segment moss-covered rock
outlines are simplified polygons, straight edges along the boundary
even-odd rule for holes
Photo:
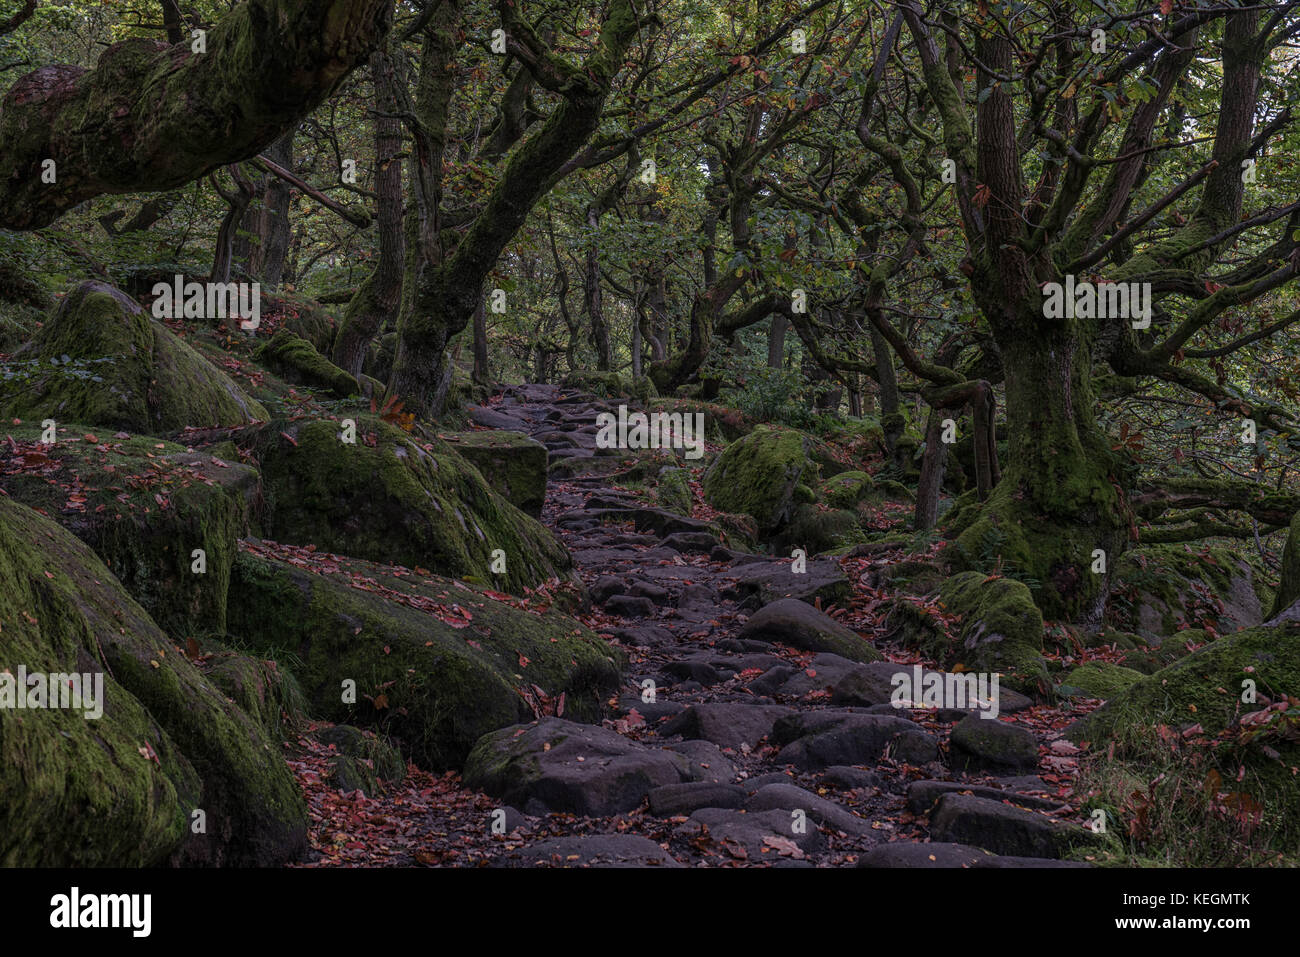
[[[548,454],[545,446],[520,432],[490,429],[476,431],[445,434],[441,436],[464,458],[477,469],[493,488],[519,509],[536,518],[540,517],[546,495]]]
[[[291,544],[309,545],[371,560],[421,567],[516,593],[556,577],[569,578],[572,560],[549,530],[498,494],[475,468],[439,439],[419,440],[373,416],[356,416],[356,444],[344,444],[341,425],[334,420],[276,421],[259,430],[252,439],[262,472],[265,507],[260,518],[265,537]],[[504,552],[505,573],[492,572],[494,550]]]
[[[0,656],[0,671],[102,672],[107,700],[101,720],[87,720],[80,711],[0,709],[0,858],[7,863],[117,866],[155,864],[167,859],[182,863],[274,865],[298,857],[306,847],[306,809],[278,748],[255,721],[225,699],[169,641],[89,549],[72,534],[25,507],[0,496]],[[194,810],[204,811],[206,832],[195,835],[191,826]]]
[[[1106,616],[1112,625],[1156,641],[1188,628],[1202,628],[1221,635],[1263,623],[1263,609],[1272,596],[1257,567],[1231,548],[1172,544],[1143,546],[1129,550],[1117,562]]]
[[[372,732],[347,725],[328,725],[313,729],[308,736],[338,753],[360,760],[369,768],[380,781],[395,783],[400,783],[406,778],[407,766],[399,751],[384,739]]]
[[[960,616],[958,640],[950,655],[949,664],[963,663],[968,670],[998,672],[1008,676],[1006,683],[1017,690],[1034,689],[1046,673],[1042,660],[1043,642],[1043,619],[1028,588],[1021,582],[1007,578],[988,580],[988,576],[975,572],[966,572],[951,577],[940,587],[939,600],[948,612]]]
[[[760,426],[748,435],[728,445],[718,456],[703,476],[702,489],[706,500],[721,511],[747,514],[754,518],[762,535],[777,531],[793,518],[796,505],[802,502],[811,503],[815,497],[811,489],[818,484],[818,467],[810,456],[811,442],[809,437],[797,431]]]
[[[84,282],[66,296],[33,339],[0,373],[4,386],[0,414],[11,417],[70,421],[149,434],[166,434],[191,426],[235,426],[268,418],[266,410],[225,375],[164,326],[150,319],[137,303],[116,288],[97,282]]]
[[[307,340],[285,329],[281,329],[269,340],[258,346],[254,354],[256,359],[289,381],[328,392],[338,398],[347,398],[360,392],[360,386],[355,378],[325,357]]]
[[[565,695],[565,713],[579,720],[598,721],[603,701],[617,688],[623,657],[582,626],[557,612],[530,612],[438,576],[413,575],[405,569],[331,556],[312,570],[280,560],[263,546],[241,555],[236,564],[230,603],[230,629],[244,647],[261,648],[269,657],[289,651],[301,662],[295,672],[318,718],[367,726],[376,724],[401,745],[404,753],[423,766],[435,768],[459,767],[475,741],[484,733],[533,717],[524,695],[535,695],[534,685],[553,702]],[[346,680],[355,681],[355,699],[344,701]]]
[[[1097,661],[1080,665],[1069,672],[1062,680],[1062,687],[1076,689],[1091,697],[1108,700],[1123,691],[1143,677],[1142,672],[1106,662]]]
[[[986,576],[975,572],[964,572],[946,579],[940,587],[937,601],[920,602],[899,597],[892,604],[888,621],[892,636],[948,669],[961,664],[965,670],[1002,674],[1002,683],[1013,689],[1031,693],[1047,687],[1047,671],[1042,657],[1044,623],[1027,587],[1016,580]]]
[[[247,714],[260,723],[272,740],[282,740],[303,726],[307,718],[307,702],[295,678],[273,660],[255,659],[227,649],[202,656],[196,663],[206,678]]]
[[[25,424],[8,431],[15,443],[9,466],[3,469],[6,489],[14,499],[54,518],[88,544],[161,628],[174,638],[224,633],[226,596],[237,539],[247,531],[248,517],[261,489],[257,471],[244,465],[147,436],[121,438],[102,429],[92,432],[85,426],[60,426],[54,444],[40,443],[41,428]]]
[[[670,397],[651,399],[645,403],[647,411],[661,411],[671,413],[703,415],[704,433],[708,441],[724,444],[739,439],[752,431],[756,423],[742,412],[722,405],[690,399]]]
[[[850,509],[868,499],[872,494],[874,487],[871,475],[860,471],[845,471],[826,480],[817,488],[817,496],[819,501],[833,508],[842,509]]]
[[[850,547],[865,540],[865,535],[859,526],[854,512],[843,509],[825,508],[817,505],[801,504],[796,507],[792,518],[779,537],[778,543],[782,545],[787,543],[804,548],[809,555]]]
[[[1262,711],[1268,702],[1280,702],[1300,691],[1300,623],[1289,622],[1277,627],[1256,627],[1220,638],[1168,667],[1138,681],[1085,718],[1068,727],[1066,735],[1076,742],[1092,742],[1096,761],[1118,760],[1167,766],[1171,746],[1156,730],[1166,725],[1184,748],[1195,748],[1196,728],[1208,738],[1224,735],[1216,746],[1201,748],[1195,782],[1200,787],[1210,768],[1216,769],[1225,791],[1249,793],[1262,811],[1261,833],[1271,834],[1276,849],[1293,851],[1300,836],[1300,792],[1296,769],[1300,767],[1300,736],[1290,712],[1271,712],[1270,720],[1241,723],[1244,716]],[[1252,686],[1256,697],[1252,702],[1242,700]]]
[[[646,376],[636,377],[615,372],[577,371],[571,373],[564,378],[562,385],[567,388],[576,389],[603,397],[612,398],[623,397],[633,399],[643,403],[658,397],[658,392],[650,378]]]

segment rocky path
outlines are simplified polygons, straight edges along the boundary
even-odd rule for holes
[[[553,473],[542,518],[568,546],[595,605],[586,620],[629,655],[628,681],[606,726],[579,725],[550,714],[526,729],[505,729],[481,741],[465,770],[465,782],[501,809],[493,863],[692,866],[707,864],[794,866],[1069,866],[1057,859],[1089,836],[1071,798],[1076,750],[1059,736],[1069,717],[1002,688],[999,721],[956,710],[894,708],[891,676],[911,669],[918,659],[898,649],[872,647],[870,560],[811,560],[804,574],[794,574],[790,558],[749,554],[726,547],[698,499],[690,517],[647,502],[643,490],[622,485],[626,476],[647,474],[626,451],[596,448],[596,416],[617,404],[550,386],[517,386],[471,412],[478,426],[523,431],[547,446]],[[838,610],[826,598],[851,593]]]

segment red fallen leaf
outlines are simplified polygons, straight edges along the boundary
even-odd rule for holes
[[[130,439],[131,435],[128,433],[123,431],[119,431],[114,434],[114,438],[121,440]]]
[[[192,659],[198,659],[201,655],[201,650],[199,645],[193,637],[187,638],[186,647],[187,655]]]
[[[83,436],[84,440],[94,444],[98,444],[99,440],[93,433],[88,433]]]
[[[53,580],[54,576],[51,572],[47,571],[44,571],[44,573],[47,578]]]
[[[391,654],[391,648],[389,645],[385,645],[383,649],[383,650],[386,655]]]
[[[805,671],[806,675],[811,678],[815,678],[817,673],[814,668],[806,668]]]
[[[520,667],[527,667],[531,660],[519,652],[518,659]]]
[[[385,694],[381,693],[373,699],[373,703],[376,710],[382,710],[387,708],[389,703]]]
[[[294,438],[285,432],[281,431],[280,435],[296,448],[298,444]]]

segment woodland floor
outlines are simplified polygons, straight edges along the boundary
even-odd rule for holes
[[[777,749],[764,742],[717,747],[700,740],[685,746],[723,781],[750,791],[773,782],[789,782],[849,813],[844,828],[807,821],[821,836],[802,847],[775,831],[762,838],[758,852],[736,827],[744,824],[744,810],[717,811],[714,828],[682,813],[659,817],[645,807],[613,817],[587,818],[568,814],[510,815],[510,834],[491,834],[490,819],[500,801],[466,787],[457,773],[431,774],[411,766],[406,781],[373,798],[331,788],[326,769],[331,750],[307,737],[285,745],[311,811],[309,867],[370,866],[519,866],[634,863],[667,866],[845,866],[879,844],[929,842],[928,810],[908,788],[926,779],[999,789],[999,800],[1081,828],[1075,785],[1078,749],[1062,737],[1062,730],[1097,702],[1069,710],[1031,705],[997,719],[1031,731],[1039,745],[1039,762],[1034,774],[968,774],[952,771],[942,759],[918,767],[886,755],[874,764],[803,773],[774,761]],[[592,457],[592,470],[550,482],[543,521],[562,538],[588,588],[613,575],[646,601],[617,601],[578,617],[630,656],[625,687],[604,726],[643,743],[671,746],[682,739],[660,733],[672,717],[692,705],[726,703],[736,706],[734,728],[750,726],[746,715],[777,705],[800,712],[847,710],[831,704],[827,687],[850,661],[787,647],[737,639],[737,633],[753,610],[736,591],[736,569],[753,560],[746,555],[686,554],[662,546],[664,534],[638,532],[634,522],[618,525],[594,521],[600,507],[642,505],[626,490],[613,485]],[[555,448],[592,421],[588,396],[549,386],[519,386],[492,397],[490,407]],[[854,590],[848,603],[822,610],[865,637],[892,663],[934,665],[889,644],[879,608],[887,596],[871,586],[873,569],[900,557],[901,551],[839,561]],[[957,714],[923,710],[894,711],[937,739],[943,758]],[[808,677],[797,694],[751,684],[780,663]],[[646,837],[666,853],[646,855],[644,843],[592,840],[594,835]],[[662,676],[654,704],[641,702],[641,682],[646,675]],[[695,518],[710,517],[695,484]],[[905,513],[881,518],[902,525]],[[587,838],[574,847],[562,839]]]

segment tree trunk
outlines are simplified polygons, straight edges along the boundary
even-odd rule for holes
[[[334,363],[354,376],[360,375],[369,344],[385,322],[389,320],[400,304],[403,290],[403,264],[405,257],[402,212],[402,166],[399,156],[402,150],[402,128],[398,118],[399,87],[393,60],[385,50],[372,53],[370,66],[375,90],[375,185],[379,252],[375,269],[360,285],[345,310],[332,350]]]
[[[959,534],[955,545],[974,564],[990,553],[1000,556],[1004,569],[1028,581],[1045,617],[1091,625],[1100,624],[1109,584],[1109,572],[1130,540],[1131,514],[1121,492],[1120,462],[1095,420],[1090,347],[1074,329],[1046,326],[1036,313],[1020,325],[1020,334],[999,341],[1006,378],[1006,407],[1009,441],[1006,468],[974,523]],[[1093,573],[1094,550],[1104,551],[1106,574]]]
[[[481,298],[473,318],[473,382],[482,385],[490,385],[491,381],[486,323],[486,314],[485,301]]]
[[[914,514],[914,530],[927,531],[936,524],[948,452],[948,446],[941,440],[943,429],[943,411],[931,407],[928,420],[925,439],[926,447],[922,462],[920,480],[918,485],[916,506]]]
[[[248,0],[227,13],[207,34],[207,52],[195,54],[185,42],[177,46],[136,38],[109,46],[91,71],[69,66],[46,66],[18,80],[6,94],[0,119],[0,227],[24,231],[47,225],[76,205],[103,194],[172,190],[229,164],[251,158],[329,96],[391,28],[392,0]],[[29,174],[50,157],[58,162],[54,183]]]
[[[768,351],[767,364],[769,368],[778,369],[782,368],[784,361],[784,349],[786,333],[789,327],[789,320],[781,313],[774,313],[770,321],[768,340]]]

